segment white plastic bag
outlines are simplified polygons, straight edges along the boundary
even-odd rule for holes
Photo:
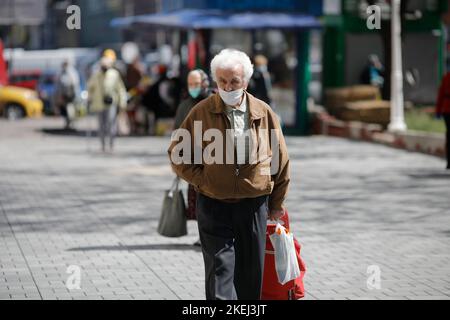
[[[300,276],[300,271],[296,254],[294,242],[293,238],[293,234],[279,223],[278,223],[273,234],[269,236],[273,246],[275,255],[275,266],[279,282],[283,285],[288,282]]]

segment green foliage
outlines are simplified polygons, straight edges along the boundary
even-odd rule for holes
[[[437,119],[434,117],[434,113],[427,112],[420,110],[416,109],[412,109],[405,112],[405,120],[407,124],[408,129],[413,130],[430,132],[439,133],[445,133],[446,129],[443,119]]]

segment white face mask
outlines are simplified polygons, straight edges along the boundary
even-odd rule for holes
[[[222,99],[224,102],[226,104],[230,106],[234,106],[240,103],[243,92],[243,88],[228,92],[224,90],[219,88],[219,94]]]
[[[268,70],[266,65],[262,65],[257,67],[261,72],[267,72]]]

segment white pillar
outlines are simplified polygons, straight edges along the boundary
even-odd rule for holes
[[[405,131],[407,128],[404,119],[404,108],[403,85],[402,60],[401,33],[400,6],[401,0],[391,0],[391,26],[392,38],[391,42],[392,46],[391,59],[392,59],[391,78],[391,114],[390,123],[388,127],[388,131]]]

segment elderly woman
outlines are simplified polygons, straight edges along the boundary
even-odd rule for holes
[[[267,218],[277,219],[284,214],[283,203],[287,194],[289,182],[289,160],[278,118],[267,104],[249,94],[246,90],[253,71],[253,67],[249,58],[244,52],[224,48],[211,62],[212,77],[218,86],[218,93],[199,102],[191,111],[173,136],[169,151],[172,167],[176,174],[194,186],[199,195],[197,201],[197,216],[206,276],[206,299],[260,299],[263,273]],[[242,148],[242,136],[245,142]],[[258,160],[254,155],[257,150]]]

